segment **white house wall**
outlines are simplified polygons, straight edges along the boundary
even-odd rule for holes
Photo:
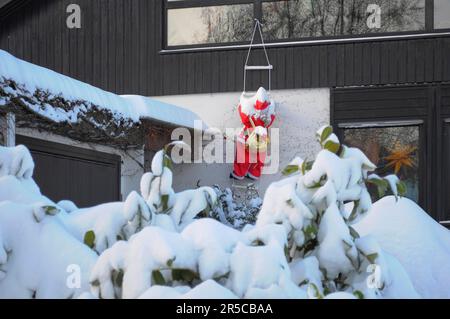
[[[278,180],[282,177],[280,171],[296,156],[309,159],[313,159],[320,148],[315,139],[315,132],[321,126],[330,122],[330,89],[302,89],[298,90],[284,90],[274,91],[270,94],[277,103],[277,118],[272,128],[279,128],[280,136],[280,164],[277,173],[263,176],[259,183],[259,190],[262,195],[271,182]],[[223,131],[227,128],[237,128],[242,127],[237,110],[237,106],[239,102],[240,92],[233,93],[201,94],[154,97],[162,101],[184,107],[196,113],[211,127],[215,127]],[[222,186],[232,186],[228,175],[232,169],[232,164],[183,164],[176,166],[174,177],[175,189],[179,191],[188,188],[196,187],[198,180],[200,185],[209,185],[218,184]],[[272,143],[277,142],[272,139]]]
[[[113,148],[92,143],[84,143],[70,139],[65,137],[34,129],[20,128],[16,128],[16,134],[43,140],[67,145],[102,152],[121,156],[122,161],[121,168],[121,195],[124,200],[132,190],[139,191],[140,180],[143,174],[143,168],[138,164],[139,162],[142,166],[144,161],[143,150],[131,150],[124,152]]]

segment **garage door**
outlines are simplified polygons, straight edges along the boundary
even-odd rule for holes
[[[120,200],[120,168],[121,160],[119,156],[84,149],[22,136],[16,136],[17,144],[23,144],[29,148],[35,162],[34,178],[40,187],[42,193],[51,199],[57,202],[64,199],[71,199],[78,207],[87,207],[96,205],[102,203]]]

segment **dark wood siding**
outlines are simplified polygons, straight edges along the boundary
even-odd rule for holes
[[[31,2],[14,14],[0,22],[0,47],[19,57],[97,86],[121,94],[125,93],[152,96],[160,95],[240,91],[243,87],[242,68],[246,53],[244,49],[222,50],[182,53],[161,54],[163,38],[162,0],[77,0],[82,9],[82,30],[70,30],[66,28],[66,7],[72,0],[41,0]],[[286,47],[270,48],[269,55],[275,67],[273,75],[273,89],[351,86],[450,81],[450,36],[437,36],[432,38],[392,40],[367,40],[359,42],[334,43]],[[267,79],[264,73],[253,72],[249,78],[249,89],[265,84]],[[262,59],[260,49],[252,59],[256,63]]]
[[[120,201],[120,169],[121,161],[120,156],[112,155],[103,153],[40,140],[22,136],[17,136],[17,144],[23,144],[29,148],[35,162],[34,179],[40,187],[42,193],[54,201],[69,199],[73,201],[78,207],[88,207],[108,202]]]
[[[418,118],[423,119],[427,117],[429,104],[427,89],[421,86],[408,86],[404,87],[370,88],[346,89],[338,89],[333,92],[333,119],[336,123],[345,122],[362,122],[367,121],[371,122],[383,120],[399,120],[413,118]]]

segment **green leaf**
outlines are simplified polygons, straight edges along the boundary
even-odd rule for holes
[[[89,247],[92,249],[95,247],[95,241],[96,237],[94,231],[90,230],[91,231],[86,232],[84,236],[84,243]]]
[[[289,207],[291,208],[295,208],[295,206],[292,199],[288,199],[286,202]]]
[[[384,179],[381,179],[373,178],[374,179],[370,179],[366,182],[373,184],[374,185],[376,185],[378,192],[380,198],[384,196],[389,186],[389,182]]]
[[[168,207],[169,195],[166,194],[161,196],[162,207],[163,211],[169,210],[168,209]]]
[[[320,188],[322,186],[322,182],[320,181],[317,182],[311,186],[306,187],[309,189],[313,189]]]
[[[322,299],[323,297],[320,292],[317,286],[313,283],[309,283],[309,285],[312,289],[314,293],[314,295],[313,296],[319,299]]]
[[[171,158],[167,155],[164,155],[163,162],[163,166],[168,168],[170,169],[174,168],[173,167]]]
[[[366,257],[369,261],[371,264],[375,264],[375,262],[378,256],[378,253],[371,253],[373,254],[366,255]]]
[[[325,149],[335,154],[337,154],[340,148],[340,144],[330,140],[325,143],[324,148]]]
[[[351,213],[348,219],[350,221],[352,221],[356,219],[358,211],[358,209],[360,202],[361,201],[358,200],[354,201],[354,205]]]
[[[306,239],[314,239],[316,236],[318,232],[318,230],[316,226],[312,224],[309,224],[304,230],[304,232]]]
[[[321,134],[320,141],[321,145],[327,139],[328,139],[333,132],[333,128],[330,126],[328,126],[324,128]]]
[[[350,235],[354,238],[353,239],[361,238],[360,237],[359,233],[353,228],[353,227],[349,226]]]
[[[298,172],[299,170],[299,166],[297,165],[288,165],[283,169],[282,174],[285,176],[291,175]]]
[[[212,211],[211,205],[209,204],[207,204],[205,208],[200,214],[202,216],[206,217],[210,216],[210,215]]]
[[[314,163],[314,161],[307,161],[305,160],[302,164],[301,170],[303,175],[307,174],[305,173],[311,170]]]
[[[407,188],[405,183],[403,181],[399,181],[397,184],[397,191],[399,196],[403,197],[405,196],[407,192]]]
[[[168,260],[167,263],[167,265],[170,269],[173,265],[173,263],[176,259],[176,257],[173,258]]]
[[[264,242],[259,239],[254,240],[251,244],[253,246],[263,246],[265,245]]]
[[[301,283],[300,282],[298,286],[300,286],[300,287],[304,285],[309,283],[309,280],[308,279],[304,279]]]
[[[364,295],[361,291],[357,290],[356,289],[353,293],[353,295],[357,297],[359,299],[364,299]]]
[[[350,250],[353,246],[352,243],[348,243],[347,241],[343,240],[341,241],[343,242],[346,249],[346,250]]]
[[[120,271],[113,270],[112,275],[112,281],[114,285],[114,286],[118,287],[122,287],[123,282],[123,278],[124,274],[123,270],[118,270]]]
[[[223,279],[227,279],[229,277],[230,273],[231,272],[228,272],[220,276],[212,278],[216,281],[219,281]]]
[[[159,270],[154,270],[152,273],[152,280],[154,284],[162,286],[166,284],[166,282],[162,274]]]
[[[59,209],[57,207],[53,206],[44,206],[42,207],[44,210],[46,215],[53,216],[57,215],[59,213]]]
[[[290,253],[288,245],[284,245],[284,251],[286,259],[289,260],[289,257]]]
[[[178,281],[191,282],[199,277],[196,273],[190,270],[186,269],[173,269],[172,272],[172,278],[174,281]]]

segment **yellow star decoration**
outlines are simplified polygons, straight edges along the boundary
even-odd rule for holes
[[[402,167],[407,167],[412,168],[416,165],[413,158],[414,154],[412,154],[416,151],[417,147],[396,145],[395,149],[391,151],[391,153],[384,158],[388,161],[386,167],[394,167],[395,174],[398,174]]]

